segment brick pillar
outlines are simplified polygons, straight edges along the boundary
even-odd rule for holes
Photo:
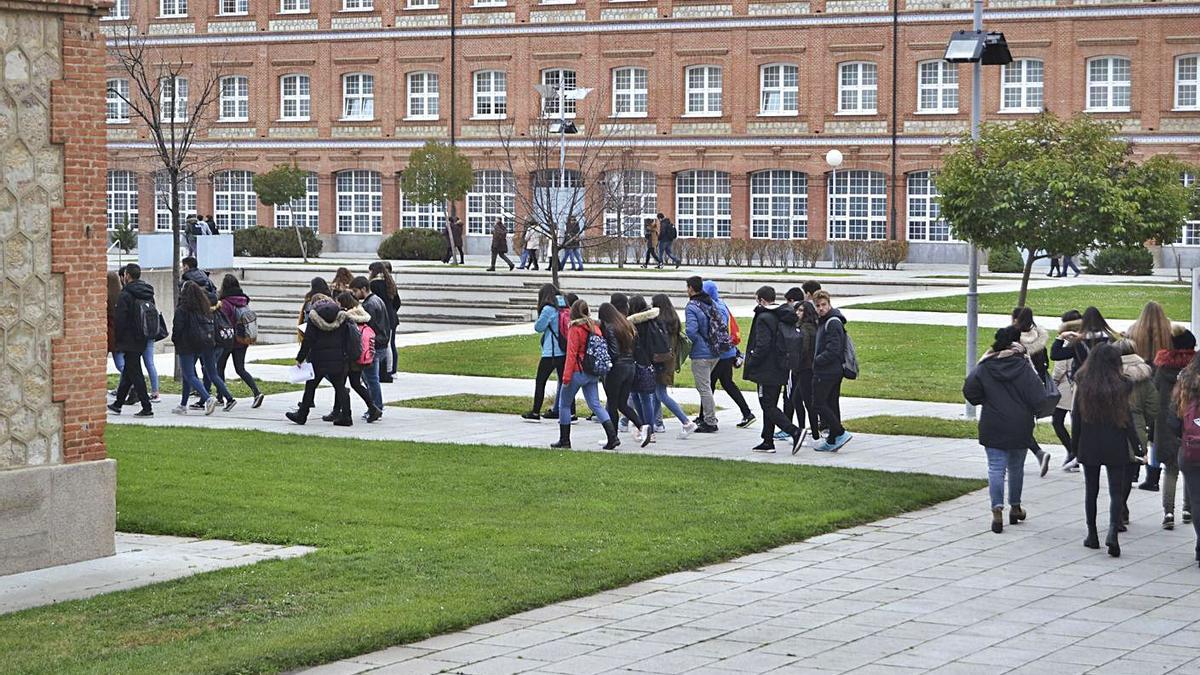
[[[382,232],[384,237],[395,231],[399,217],[399,201],[400,193],[398,176],[385,174],[381,178],[382,200]]]
[[[808,238],[812,240],[827,240],[827,228],[828,190],[830,179],[830,172],[826,172],[810,174],[809,203]]]
[[[749,222],[750,218],[749,201],[749,183],[748,174],[744,173],[731,173],[730,178],[731,200],[731,239],[749,239]]]
[[[336,235],[336,176],[332,174],[319,173],[318,180],[319,235],[327,239]]]

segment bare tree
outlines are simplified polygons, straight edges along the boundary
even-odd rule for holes
[[[132,116],[144,124],[149,133],[151,148],[149,156],[159,163],[168,183],[173,245],[172,279],[175,295],[179,294],[180,268],[180,235],[181,231],[180,194],[181,185],[188,177],[197,175],[203,167],[219,159],[219,152],[198,156],[194,151],[194,145],[199,135],[205,131],[212,119],[212,109],[219,99],[222,73],[216,66],[202,72],[183,60],[184,51],[166,52],[153,46],[152,40],[137,34],[134,24],[128,24],[124,33],[110,42],[110,52],[116,59],[128,82],[128,90],[109,89],[109,93],[123,100]]]

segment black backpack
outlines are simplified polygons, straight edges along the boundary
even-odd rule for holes
[[[228,349],[231,349],[236,346],[236,329],[223,312],[217,311],[213,313],[211,321],[213,325],[213,333],[216,346]]]
[[[789,371],[798,371],[801,363],[801,356],[804,344],[803,337],[795,324],[790,324],[779,321],[777,325],[773,339],[773,347],[776,353],[776,357],[779,361]]]
[[[134,333],[136,337],[144,340],[159,339],[160,327],[163,323],[153,299],[134,299],[133,312],[132,311]]]
[[[653,319],[642,324],[638,329],[646,334],[645,342],[650,362],[658,362],[665,361],[671,355],[671,344],[667,334],[661,322],[657,319]]]
[[[210,348],[214,346],[216,337],[215,324],[215,316],[220,316],[219,312],[208,315],[197,312],[189,312],[191,319],[192,342],[196,345],[205,348]]]

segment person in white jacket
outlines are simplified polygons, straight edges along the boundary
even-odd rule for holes
[[[539,269],[538,263],[539,257],[539,252],[543,238],[541,232],[537,229],[537,225],[532,221],[527,221],[525,228],[525,247],[528,257],[527,268],[533,270]]]

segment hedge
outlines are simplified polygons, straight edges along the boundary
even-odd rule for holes
[[[298,258],[302,257],[300,245],[296,235],[297,229],[289,227],[279,228],[258,226],[233,231],[235,255],[253,257],[275,257]],[[323,246],[321,239],[310,228],[297,228],[304,241],[308,257],[319,257]]]
[[[402,229],[395,232],[383,240],[377,250],[378,258],[385,260],[441,260],[445,252],[446,242],[442,235],[438,232],[426,229]]]
[[[1018,249],[1014,246],[995,248],[988,251],[987,269],[991,272],[996,273],[1020,273],[1024,271],[1024,262]]]
[[[1143,246],[1101,249],[1083,260],[1089,274],[1106,275],[1151,275],[1153,271],[1153,254]]]

